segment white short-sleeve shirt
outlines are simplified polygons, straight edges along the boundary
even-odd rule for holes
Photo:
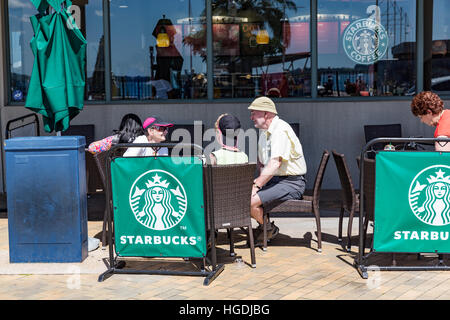
[[[306,163],[300,141],[289,124],[281,119],[277,116],[275,116],[268,129],[261,132],[258,145],[258,157],[260,162],[265,166],[267,165],[270,159],[281,157],[282,161],[280,167],[275,174],[276,176],[297,175],[304,175],[307,171]]]

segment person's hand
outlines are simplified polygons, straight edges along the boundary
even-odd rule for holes
[[[252,186],[252,197],[256,195],[257,193],[261,188],[262,187],[260,187],[254,182]]]

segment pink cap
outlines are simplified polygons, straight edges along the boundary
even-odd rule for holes
[[[144,121],[143,126],[144,129],[148,128],[150,126],[168,127],[172,127],[174,125],[171,123],[169,123],[161,120],[160,118],[156,117],[149,117]]]

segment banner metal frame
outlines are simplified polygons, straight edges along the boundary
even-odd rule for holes
[[[197,257],[184,257],[166,256],[162,257],[158,256],[133,257],[116,255],[113,246],[115,247],[114,235],[115,233],[112,215],[113,210],[111,170],[111,161],[122,156],[116,154],[116,150],[133,147],[165,147],[173,149],[174,147],[193,150],[195,154],[191,154],[192,157],[203,155],[203,148],[195,144],[173,143],[133,143],[129,144],[118,144],[114,146],[109,150],[105,160],[106,164],[105,166],[106,170],[107,184],[106,188],[107,208],[108,237],[109,253],[108,269],[98,277],[98,281],[102,282],[114,274],[137,274],[160,275],[197,276],[205,277],[203,284],[207,287],[224,269],[224,264],[217,264],[216,239],[214,230],[210,230],[209,235],[209,242],[212,247],[208,250],[208,244],[206,254],[202,259],[201,265],[194,264],[201,270],[197,271],[157,270],[124,269],[126,262],[126,258],[156,258],[160,259],[171,258],[181,258],[191,261],[201,258]],[[208,199],[203,199],[208,205],[209,209],[205,208],[205,239],[208,239],[207,234],[208,219],[210,219],[212,225],[214,225],[214,215],[207,212],[213,213],[212,209],[213,207],[211,190],[207,190],[206,194]],[[211,186],[211,166],[208,161],[206,165],[207,178]],[[210,255],[208,259],[208,251]]]
[[[436,265],[402,266],[397,265],[394,255],[400,252],[379,252],[393,255],[393,263],[389,266],[383,266],[367,265],[368,259],[374,252],[373,249],[373,242],[371,245],[370,252],[365,256],[364,239],[363,240],[364,229],[364,221],[366,214],[364,207],[364,180],[364,162],[365,157],[368,152],[375,152],[377,155],[377,151],[370,150],[370,147],[377,143],[388,143],[397,144],[402,143],[406,146],[408,144],[413,146],[417,144],[430,145],[434,146],[435,142],[450,142],[450,138],[417,138],[413,137],[409,138],[396,138],[383,137],[373,139],[366,144],[362,149],[360,156],[360,177],[359,181],[360,191],[359,216],[359,240],[358,253],[354,260],[353,264],[362,278],[364,279],[368,279],[368,271],[439,271],[450,270],[450,266],[445,265],[443,257],[443,253],[438,253],[438,261]],[[403,253],[418,254],[420,260],[420,253],[414,252],[405,252]],[[426,150],[422,152],[440,152],[438,151],[428,151]]]

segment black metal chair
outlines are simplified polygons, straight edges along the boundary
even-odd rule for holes
[[[95,193],[98,187],[101,187],[101,183],[98,176],[97,169],[91,155],[87,150],[87,148],[91,143],[95,141],[95,124],[88,124],[84,125],[70,125],[66,131],[61,132],[62,136],[85,136],[86,146],[85,156],[86,162],[87,193],[90,194]]]
[[[167,142],[172,143],[182,143],[182,142],[186,143],[187,141],[183,141],[181,134],[188,133],[190,137],[189,143],[193,141],[195,143],[194,139],[196,138],[195,134],[197,131],[200,136],[200,146],[203,142],[204,124],[175,124],[169,128],[167,135]],[[175,153],[176,156],[183,156],[185,150],[178,150],[175,148],[170,149],[170,154]],[[191,156],[195,150],[191,148]],[[188,132],[184,132],[178,129],[186,130]]]
[[[366,143],[376,138],[385,137],[402,137],[402,129],[401,124],[382,124],[380,125],[364,125],[364,130]],[[383,150],[385,144],[381,143],[377,143],[372,146],[371,150],[368,154],[369,159],[374,159],[375,151],[379,150]]]
[[[300,127],[299,123],[289,123],[289,124],[298,138],[300,138]]]
[[[40,136],[40,127],[38,115],[36,113],[33,113],[9,120],[6,125],[5,134],[5,139],[9,139],[14,137],[35,136]]]
[[[95,141],[95,125],[93,124],[88,124],[86,125],[70,125],[68,129],[65,131],[61,132],[62,137],[63,136],[84,136],[86,141],[86,147],[90,144]]]

